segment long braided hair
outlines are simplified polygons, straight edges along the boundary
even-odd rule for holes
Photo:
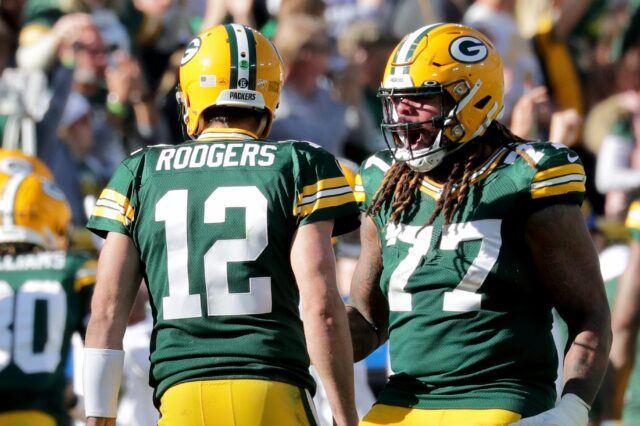
[[[504,125],[494,120],[483,135],[466,143],[465,147],[444,161],[453,161],[452,169],[439,197],[435,208],[425,225],[431,225],[439,214],[443,213],[445,224],[453,223],[456,214],[464,204],[470,187],[471,177],[475,168],[484,159],[482,154],[486,146],[490,145],[496,148],[503,146],[509,148],[521,143],[526,143],[526,140],[514,134]],[[385,204],[391,202],[391,214],[388,222],[397,223],[403,213],[412,205],[416,192],[420,186],[425,174],[411,169],[406,163],[397,161],[392,166],[385,175],[366,213],[372,215],[377,214]]]

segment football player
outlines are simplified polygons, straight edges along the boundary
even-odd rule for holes
[[[65,404],[65,390],[66,386],[65,367],[69,354],[71,335],[77,331],[83,333],[88,317],[91,293],[95,279],[96,262],[85,255],[68,251],[70,210],[62,192],[51,180],[51,173],[42,162],[19,152],[0,150],[0,425],[49,426],[68,425],[69,419]]]
[[[628,255],[626,266],[616,285],[612,291],[614,302],[612,312],[613,341],[610,354],[610,362],[606,380],[600,395],[602,399],[604,420],[601,424],[610,426],[628,424],[637,424],[640,420],[640,410],[638,396],[640,389],[640,371],[637,367],[636,362],[638,355],[638,332],[640,328],[640,200],[636,200],[630,205],[625,224],[630,236]]]
[[[361,167],[361,184],[356,194],[365,213],[361,230],[362,250],[351,287],[349,315],[356,360],[363,357],[389,338],[392,376],[361,424],[498,425],[586,425],[588,409],[604,373],[610,341],[609,314],[597,257],[579,208],[585,192],[585,174],[578,155],[561,144],[529,143],[517,137],[498,121],[503,107],[503,72],[501,59],[488,38],[472,28],[455,24],[433,24],[410,33],[400,42],[389,58],[379,94],[383,101],[384,127],[389,148],[368,158]],[[555,307],[570,327],[564,362],[564,389],[557,407],[555,385],[557,358],[551,332],[551,307]]]
[[[115,424],[117,394],[122,366],[122,339],[132,302],[143,276],[148,287],[154,323],[151,345],[150,381],[155,390],[154,400],[161,413],[159,425],[301,425],[316,423],[311,397],[315,387],[308,370],[310,357],[326,388],[337,425],[351,425],[357,422],[353,393],[353,365],[345,309],[337,290],[331,237],[358,228],[358,209],[352,191],[332,155],[311,143],[295,141],[276,142],[267,140],[282,86],[282,60],[270,41],[257,31],[236,23],[209,28],[190,41],[181,60],[178,97],[187,134],[194,140],[178,145],[150,146],[131,155],[121,164],[100,197],[87,227],[106,239],[100,258],[85,351],[85,405],[89,424]],[[301,300],[303,324],[297,309]]]

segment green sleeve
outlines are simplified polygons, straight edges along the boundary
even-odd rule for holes
[[[299,225],[325,220],[335,220],[334,235],[339,235],[352,231],[358,227],[358,209],[352,189],[347,181],[338,164],[335,157],[317,145],[305,142],[293,142],[292,147],[292,158],[296,179],[296,198],[294,208],[294,213],[298,218]]]
[[[137,191],[139,186],[138,167],[144,157],[144,151],[139,151],[123,161],[115,171],[107,186],[102,192],[90,217],[87,226],[90,231],[104,238],[108,232],[116,232],[131,236],[136,214],[137,202]]]

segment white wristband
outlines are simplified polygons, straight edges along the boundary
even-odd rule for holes
[[[124,351],[120,350],[89,348],[84,348],[83,376],[85,415],[88,417],[99,417],[116,418],[118,396],[123,368],[124,356]]]
[[[591,407],[577,395],[572,393],[567,393],[562,396],[556,408],[562,410],[565,416],[563,424],[580,425],[588,425],[588,414]]]

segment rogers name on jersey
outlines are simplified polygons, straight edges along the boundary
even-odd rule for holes
[[[277,147],[273,145],[263,145],[252,143],[226,143],[222,144],[200,144],[193,146],[185,146],[177,148],[164,148],[159,155],[156,165],[155,170],[171,170],[189,168],[216,167],[259,166],[270,166],[274,164]]]

